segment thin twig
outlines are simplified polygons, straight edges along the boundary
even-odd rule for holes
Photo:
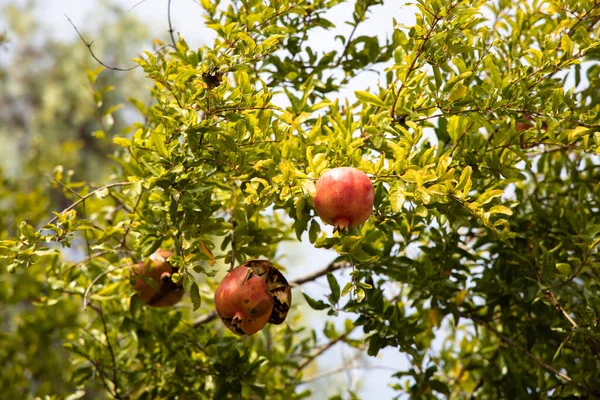
[[[88,230],[86,228],[83,232],[86,244],[86,248],[88,257],[88,262],[93,265],[92,260],[92,253],[91,246],[88,234]],[[86,212],[86,206],[85,201],[82,205],[82,216],[84,220],[87,219]]]
[[[332,340],[320,347],[316,349],[316,351],[310,356],[301,362],[298,366],[298,371],[300,371],[321,355],[331,348],[340,341],[344,341],[348,336],[350,332],[345,332],[336,338]]]
[[[391,89],[394,100],[390,112],[392,120],[395,120],[395,109],[399,98],[401,93],[404,88],[406,83],[409,81],[410,77],[416,68],[416,64],[423,52],[424,48],[426,44],[430,39],[439,21],[440,21],[444,18],[437,15],[436,14],[430,28],[424,38],[416,52],[415,56],[408,69],[404,80],[401,84],[399,88],[397,94],[394,89],[394,84]],[[450,5],[446,11],[446,16],[448,16],[452,10],[459,3],[455,3]]]
[[[104,250],[99,252],[92,254],[91,258],[86,258],[83,260],[73,265],[64,271],[59,275],[58,274],[58,278],[61,278],[66,274],[76,268],[86,264],[87,263],[92,259],[99,257],[111,252],[113,250]]]
[[[559,371],[533,354],[509,337],[504,335],[497,330],[489,323],[483,320],[477,318],[466,316],[476,323],[484,326],[502,341],[518,350],[523,353],[541,367],[570,383],[573,382],[573,379],[567,375]]]
[[[344,365],[332,370],[321,372],[323,373],[316,374],[302,381],[298,382],[298,384],[306,384],[338,373],[353,369],[362,369],[364,370],[377,369],[393,371],[397,371],[399,369],[391,366],[377,365],[349,365],[346,362]]]
[[[207,323],[211,322],[216,319],[218,315],[216,311],[212,311],[208,313],[203,315],[197,319],[193,322],[193,327],[198,327]]]
[[[143,3],[147,1],[148,0],[141,0],[129,9],[128,12],[130,12],[135,8]]]
[[[121,67],[117,67],[108,65],[98,58],[92,49],[93,41],[87,41],[69,17],[65,13],[65,16],[78,35],[81,40],[85,45],[90,53],[93,59],[97,62],[102,66],[110,70],[123,72],[131,71],[141,66],[139,64],[129,67],[125,68]],[[162,46],[154,52],[155,55],[159,53],[163,49],[167,46]]]
[[[52,177],[52,179],[64,188],[76,196],[80,198],[82,197],[81,195],[58,179],[54,177]]]
[[[105,375],[104,371],[101,366],[100,363],[94,360],[88,355],[82,352],[76,350],[72,350],[72,351],[88,360],[94,367],[98,372],[100,376],[100,379],[103,385],[111,396],[118,400],[122,399],[118,393],[113,393],[113,392],[107,382],[111,380]]]
[[[123,72],[130,71],[140,66],[136,65],[131,67],[125,68],[110,66],[106,64],[96,56],[92,49],[93,42],[88,42],[83,36],[75,25],[69,17],[65,13],[65,16],[69,22],[75,30],[82,41],[85,44],[93,58],[101,65],[108,69]]]
[[[313,281],[317,279],[322,276],[326,275],[327,273],[346,268],[353,266],[349,261],[339,261],[341,262],[331,263],[326,267],[313,273],[295,280],[291,282],[296,285],[301,285],[308,282]]]
[[[229,272],[233,270],[235,263],[236,248],[235,231],[237,224],[235,220],[232,220],[231,225],[232,223],[232,228],[230,233],[231,237],[231,258]]]
[[[334,67],[338,67],[342,63],[345,56],[346,55],[354,35],[360,23],[364,22],[364,19],[369,8],[370,4],[365,6],[363,12],[359,17],[350,34],[348,38],[342,53],[339,58]]]
[[[168,15],[167,13],[168,18],[169,32],[171,39],[172,43],[176,50],[177,47],[174,35],[174,31],[172,26],[171,13],[171,0],[168,0]]]
[[[126,246],[126,239],[128,234],[129,234],[131,227],[131,221],[130,221],[123,235],[123,239],[122,239],[120,247],[123,248],[127,247]],[[137,208],[139,205],[144,193],[144,189],[142,186],[141,189],[140,194],[137,200],[131,213],[132,214],[136,213]]]
[[[118,182],[105,185],[92,191],[86,195],[81,197],[81,198],[62,211],[61,214],[63,214],[73,209],[86,200],[98,192],[103,190],[121,186],[127,186],[133,184],[133,182]],[[52,224],[58,220],[58,216],[56,216],[44,225],[48,225]],[[44,229],[42,228],[40,231]]]
[[[98,314],[100,318],[103,325],[103,328],[106,339],[107,345],[112,359],[113,367],[113,374],[114,394],[117,399],[121,399],[121,396],[119,394],[118,380],[116,359],[114,351],[109,339],[108,330],[106,322],[103,313],[102,308],[94,305],[89,306],[94,309]]]
[[[554,308],[562,314],[571,324],[574,328],[578,328],[577,324],[568,314],[562,307],[558,301],[554,293],[547,288],[543,288],[542,291],[548,299]],[[541,273],[537,270],[536,275],[537,279],[540,284],[543,285],[542,280]]]
[[[114,208],[120,207],[120,209],[124,209],[126,211],[131,214],[132,212],[132,210],[120,199],[112,193],[109,193],[109,196],[115,200],[118,204],[118,206]]]
[[[85,309],[86,311],[89,301],[88,303],[87,299],[92,288],[95,283],[104,276],[108,274],[117,270],[125,268],[127,266],[119,266],[121,267],[117,267],[109,269],[108,269],[102,272],[95,277],[86,289],[84,293],[82,301],[84,311]]]

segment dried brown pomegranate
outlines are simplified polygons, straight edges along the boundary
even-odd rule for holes
[[[264,328],[267,323],[280,324],[285,320],[291,304],[291,290],[289,284],[281,272],[275,268],[271,262],[266,260],[251,260],[230,271],[217,288],[214,298],[217,312],[224,323],[231,331],[239,335],[247,334],[251,335]]]
[[[159,249],[144,262],[132,266],[131,270],[133,281],[133,287],[139,294],[144,304],[155,307],[166,307],[171,306],[179,302],[182,298],[184,294],[184,287],[179,283],[173,282],[171,278],[172,273],[176,272],[167,260],[172,254],[167,251]],[[153,281],[155,285],[150,282]]]
[[[316,195],[313,200],[317,213],[324,222],[334,226],[336,231],[350,229],[363,223],[370,217],[374,202],[374,188],[368,176],[360,170],[348,167],[339,167],[331,170],[322,175],[316,185]]]

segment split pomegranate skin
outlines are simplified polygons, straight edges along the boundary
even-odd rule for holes
[[[353,228],[365,222],[371,214],[374,202],[374,189],[370,179],[364,172],[350,167],[339,167],[331,170],[322,175],[316,185],[316,195],[313,200],[318,216],[326,223],[334,226],[336,231]]]
[[[282,273],[268,260],[251,260],[230,271],[216,289],[214,299],[217,312],[224,324],[233,332],[239,335],[251,335],[263,329],[267,323],[280,324],[284,322],[291,305],[291,288]]]

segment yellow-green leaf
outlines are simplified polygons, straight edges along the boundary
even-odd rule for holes
[[[380,107],[386,107],[385,103],[378,97],[371,93],[364,91],[356,91],[354,92],[356,96],[361,102],[366,103],[373,104]]]

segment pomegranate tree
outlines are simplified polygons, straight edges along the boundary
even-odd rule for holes
[[[361,171],[350,167],[341,167],[330,170],[321,176],[316,185],[316,195],[313,200],[317,213],[324,222],[334,226],[336,231],[346,230],[357,226],[365,222],[370,217],[374,202],[374,188],[368,176]]]
[[[265,260],[251,260],[230,271],[217,288],[214,298],[217,312],[225,325],[233,332],[239,335],[251,335],[263,329],[267,323],[280,324],[285,320],[291,304],[291,290],[287,281],[281,272],[273,266],[272,262]]]
[[[167,251],[159,249],[144,262],[135,265],[131,267],[133,287],[138,293],[144,304],[155,307],[165,307],[172,306],[180,301],[184,294],[184,288],[180,283],[176,283],[172,281],[171,277],[175,270],[167,260],[172,254]]]

